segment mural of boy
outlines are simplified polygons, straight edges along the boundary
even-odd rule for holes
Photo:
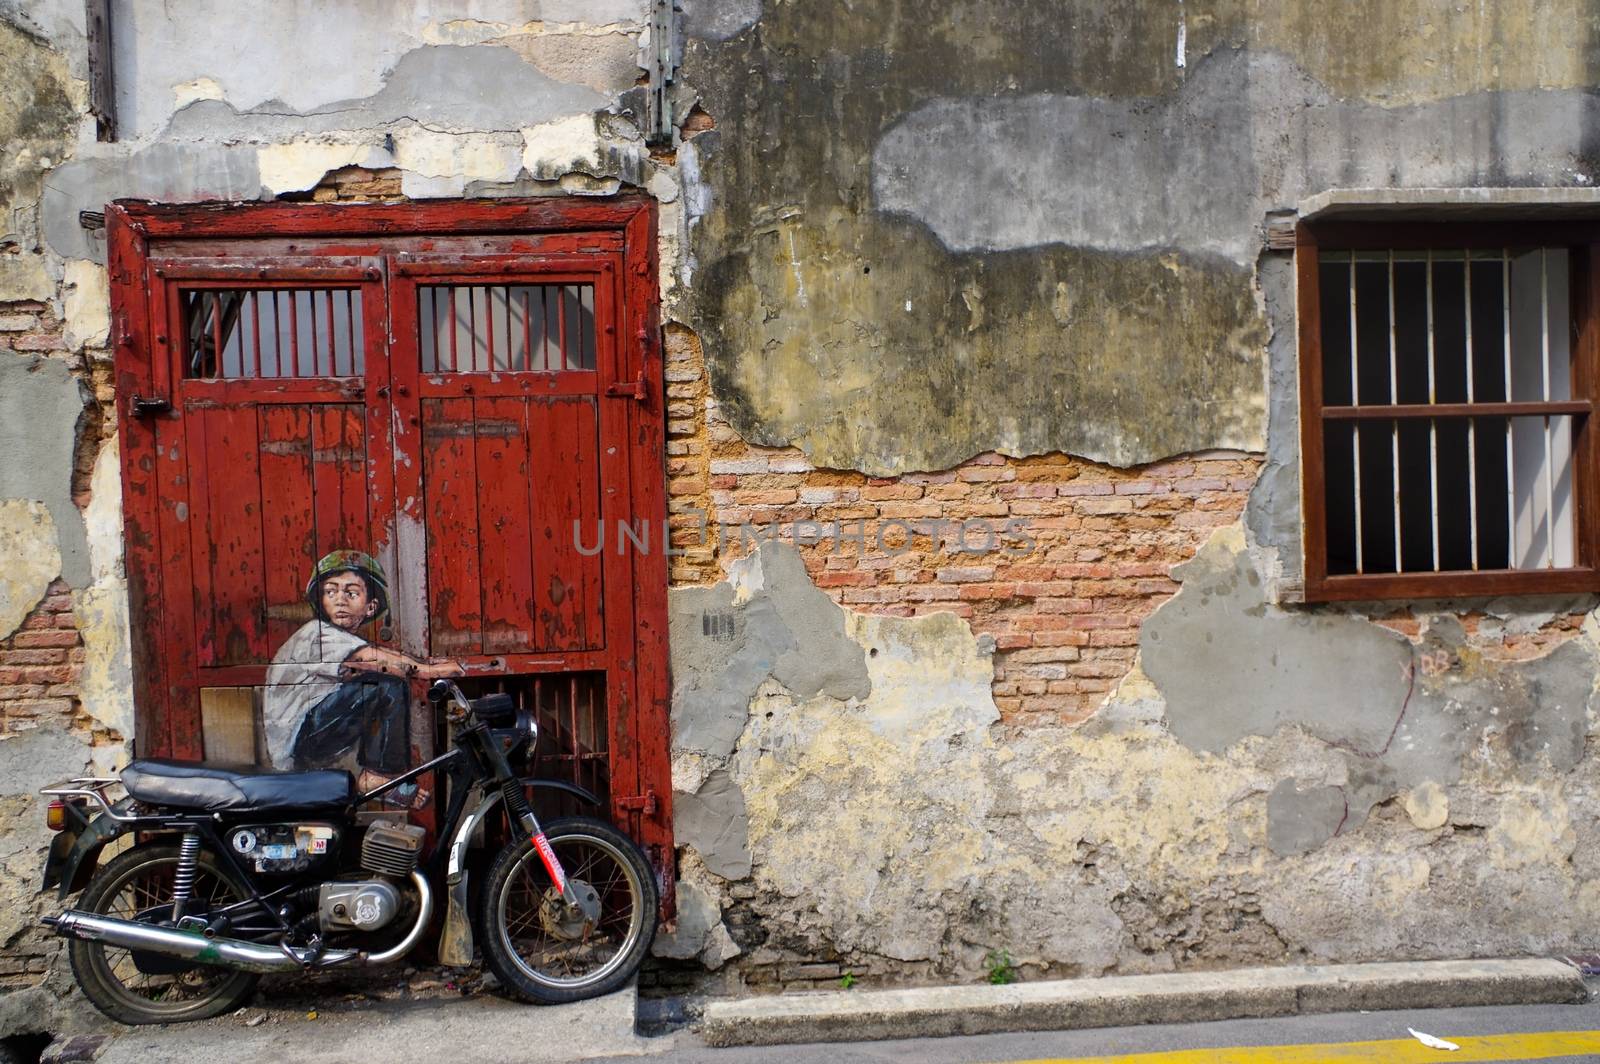
[[[316,564],[304,591],[315,617],[288,637],[275,655],[266,675],[263,720],[269,758],[273,767],[298,770],[344,768],[359,772],[358,786],[366,791],[410,769],[410,679],[460,675],[463,667],[455,661],[419,661],[403,653],[373,645],[357,633],[360,628],[383,617],[388,611],[388,581],[377,561],[362,551],[343,549],[330,552]]]

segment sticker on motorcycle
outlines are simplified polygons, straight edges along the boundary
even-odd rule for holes
[[[566,878],[557,858],[544,833],[540,832],[532,841],[539,852],[546,869],[559,893],[565,894],[567,887]]]

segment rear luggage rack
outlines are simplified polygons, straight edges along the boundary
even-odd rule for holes
[[[88,798],[98,803],[104,814],[117,821],[127,822],[139,819],[135,816],[120,814],[114,810],[113,805],[105,796],[104,792],[108,787],[121,784],[120,779],[115,777],[79,777],[41,789],[40,794],[58,798],[79,797]]]

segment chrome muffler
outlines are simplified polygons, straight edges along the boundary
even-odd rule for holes
[[[189,960],[197,964],[262,973],[289,972],[351,964],[378,964],[397,959],[410,951],[423,934],[432,915],[432,891],[422,873],[413,870],[410,878],[420,894],[417,917],[404,939],[391,949],[371,954],[355,949],[324,950],[317,954],[309,950],[280,945],[268,945],[236,939],[206,937],[202,932],[182,930],[73,910],[42,920],[59,935]]]

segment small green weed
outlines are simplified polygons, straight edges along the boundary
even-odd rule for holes
[[[988,952],[983,961],[988,983],[992,985],[1004,985],[1016,982],[1018,977],[1014,960],[1006,949],[999,949]]]
[[[848,990],[852,988],[858,981],[857,977],[851,972],[847,971],[840,977],[839,984],[841,989]]]

